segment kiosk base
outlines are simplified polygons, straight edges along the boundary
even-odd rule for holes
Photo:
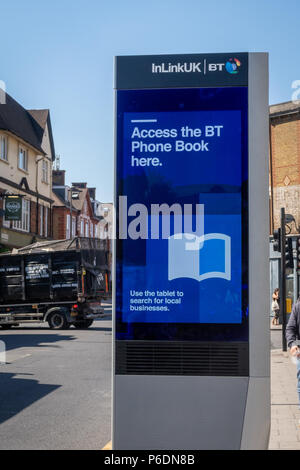
[[[115,405],[113,440],[113,450],[237,450],[245,448],[245,442],[248,449],[267,449],[269,435],[270,409],[268,405],[269,383],[269,378],[228,377],[168,376],[137,376],[115,375],[115,396],[119,397]],[[261,396],[266,396],[266,403],[262,403]],[[255,423],[255,427],[250,424]]]

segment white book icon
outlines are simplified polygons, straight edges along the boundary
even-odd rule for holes
[[[219,278],[231,281],[231,237],[227,235],[219,233],[210,233],[199,237],[194,234],[183,233],[173,235],[168,238],[168,279],[171,280],[178,278],[191,278],[200,281],[211,278]]]

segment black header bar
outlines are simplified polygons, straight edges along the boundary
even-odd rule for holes
[[[166,55],[130,56],[119,56],[115,58],[115,89],[121,89],[169,88],[184,87],[203,87],[248,86],[248,53],[223,53],[221,54],[200,54]]]

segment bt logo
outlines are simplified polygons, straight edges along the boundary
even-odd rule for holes
[[[230,58],[226,63],[225,67],[228,73],[233,74],[237,74],[241,65],[241,63],[238,59],[234,58]]]

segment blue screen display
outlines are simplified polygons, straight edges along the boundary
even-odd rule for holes
[[[117,293],[116,306],[118,339],[195,339],[202,337],[209,339],[245,339],[247,335],[248,312],[247,193],[248,163],[247,140],[247,88],[237,88],[119,91],[117,97],[118,140],[117,153],[117,203],[119,223],[117,227]]]

